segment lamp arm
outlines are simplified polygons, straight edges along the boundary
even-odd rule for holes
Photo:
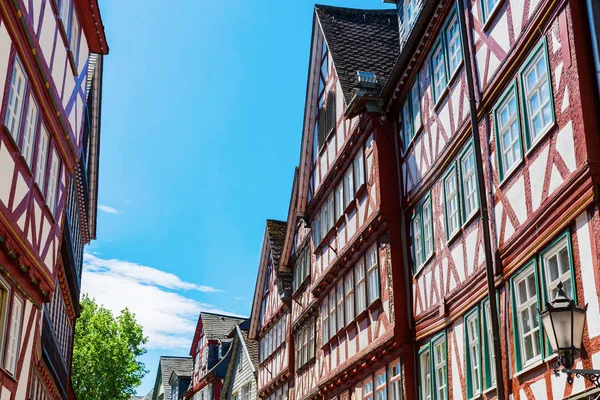
[[[598,388],[600,388],[600,370],[575,369],[565,369],[567,368],[560,369],[556,368],[558,369],[554,369],[554,372],[557,377],[560,372],[565,373],[570,377],[574,375],[577,377],[582,377],[586,379],[592,383]],[[572,382],[572,377],[571,380]]]

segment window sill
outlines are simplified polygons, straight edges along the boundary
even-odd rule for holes
[[[371,304],[367,306],[367,310],[370,312],[371,312],[375,309],[381,306],[381,298],[379,295],[376,299],[375,298]]]
[[[17,143],[18,140],[13,137],[13,135],[9,129],[5,124],[2,124],[2,128],[5,134],[9,139],[9,142],[14,146],[16,150],[20,152],[20,148]],[[19,121],[19,125],[21,122],[22,121]]]
[[[417,269],[413,275],[415,278],[422,273],[420,272],[422,271],[426,268],[433,258],[435,258],[435,251],[428,256],[427,257],[422,265]]]
[[[534,141],[530,144],[525,153],[525,156],[529,158],[529,157],[540,145],[549,134],[557,125],[555,117],[554,120],[552,124],[548,125],[537,137]],[[527,126],[527,130],[529,130],[529,126]]]
[[[434,107],[434,113],[438,113],[441,107],[449,93],[449,88],[447,82],[446,86],[435,102]]]
[[[470,225],[476,218],[476,217],[480,215],[480,210],[479,205],[470,215],[466,217],[462,225],[462,227],[463,229]]]
[[[487,32],[493,23],[494,20],[500,9],[502,4],[504,3],[504,0],[499,0],[492,10],[489,14],[489,15],[485,16],[485,21],[482,28],[483,32]]]
[[[535,361],[534,361],[529,365],[525,367],[519,371],[513,374],[513,378],[518,378],[523,375],[534,370],[540,366],[544,363],[544,361],[541,357]]]
[[[459,227],[458,229],[447,237],[447,241],[446,242],[447,246],[449,246],[453,244],[461,234],[461,230]]]
[[[521,168],[525,162],[525,158],[522,156],[520,160],[507,172],[506,172],[501,181],[499,175],[498,176],[498,182],[499,180],[498,186],[501,191],[504,185],[505,187],[506,182],[510,180],[516,173],[516,171],[521,170]],[[499,150],[497,146],[496,151],[498,151]],[[498,170],[498,166],[497,168],[497,172]]]
[[[496,387],[495,382],[490,388],[484,389],[484,391],[480,394],[483,395],[487,395],[487,394],[492,392],[496,390]]]
[[[449,79],[447,84],[447,88],[451,87],[453,85],[460,75],[460,72],[463,68],[464,64],[464,60],[461,60],[457,67],[456,68],[453,72]]]

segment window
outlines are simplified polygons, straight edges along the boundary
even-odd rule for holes
[[[427,347],[419,352],[419,356],[420,390],[420,400],[432,400],[431,391],[431,374],[430,357],[429,346],[425,346]]]
[[[520,72],[523,97],[525,102],[524,113],[524,120],[526,121],[528,145],[530,148],[554,123],[554,114],[550,76],[548,59],[545,39],[543,39],[534,51],[528,62],[523,66]]]
[[[76,66],[78,62],[79,52],[79,48],[80,30],[79,21],[78,21],[75,8],[73,8],[70,30],[70,48],[73,54],[75,64]]]
[[[400,361],[398,360],[391,364],[389,370],[391,391],[390,389],[391,398],[390,400],[403,400],[402,384],[401,377],[402,373]]]
[[[458,17],[458,13],[455,12],[451,17],[445,29],[446,41],[448,52],[449,75],[453,75],[460,65],[463,59],[462,54],[460,32]]]
[[[520,121],[518,113],[518,107],[516,91],[516,87],[514,83],[502,97],[499,103],[494,109],[494,116],[497,134],[496,138],[497,142],[497,149],[499,180],[502,181],[514,168],[522,158],[521,138]]]
[[[518,370],[541,359],[541,338],[538,314],[537,279],[534,260],[532,261],[514,278],[512,283],[515,308],[513,312],[516,323],[516,329],[515,333],[517,348],[516,354]]]
[[[386,376],[385,368],[384,370],[378,371],[376,375],[376,386],[375,393],[376,391],[375,398],[377,400],[387,400],[387,394],[386,387],[387,383]]]
[[[404,3],[405,11],[405,20],[408,28],[409,30],[412,26],[417,16],[417,6],[416,4],[417,0],[405,0],[405,5]]]
[[[300,368],[313,359],[315,355],[314,350],[315,350],[314,341],[314,320],[312,320],[305,325],[297,332],[295,336],[296,348],[296,362],[297,368]]]
[[[56,210],[56,200],[60,167],[60,161],[57,153],[54,148],[52,152],[51,165],[48,185],[47,194],[47,203],[52,215],[54,215]]]
[[[485,344],[484,349],[485,375],[484,385],[485,389],[490,388],[495,385],[496,379],[496,369],[494,357],[494,347],[492,327],[490,305],[488,300],[483,302],[483,325],[484,329],[483,334]]]
[[[337,323],[338,331],[344,327],[344,282],[342,279],[337,285],[337,311],[336,309],[337,317]]]
[[[176,381],[175,380],[174,384],[171,389],[172,389],[171,398],[174,400],[178,400],[179,396],[178,395],[178,382]]]
[[[232,395],[232,400],[241,400],[239,399],[239,395],[237,392]]]
[[[466,353],[467,394],[468,398],[472,398],[480,394],[481,390],[481,376],[480,337],[480,329],[478,309],[476,309],[465,317],[465,324],[467,332],[466,339],[467,350]]]
[[[558,284],[562,281],[564,290],[571,299],[576,299],[576,295],[574,289],[572,281],[572,259],[570,246],[570,242],[568,234],[562,234],[556,242],[542,252],[541,257],[541,263],[543,268],[545,285],[545,300],[549,302],[554,300],[558,293]]]
[[[358,152],[353,161],[354,171],[353,170],[354,178],[355,182],[354,183],[354,187],[357,191],[365,182],[365,173],[364,156],[364,152],[362,147]]]
[[[32,168],[32,164],[33,150],[38,119],[38,107],[34,100],[33,96],[30,96],[26,116],[24,134],[23,142],[22,147],[22,154],[27,164],[30,169]]]
[[[363,311],[366,307],[366,289],[365,272],[364,267],[365,265],[363,260],[361,260],[354,266],[354,271],[356,283],[356,312],[357,314]]]
[[[433,240],[433,230],[432,207],[431,200],[428,195],[422,205],[423,233],[424,254],[427,259],[433,254],[434,247]]]
[[[460,158],[461,180],[462,189],[463,221],[467,221],[475,212],[478,209],[479,205],[477,194],[477,179],[475,167],[475,157],[472,145],[469,145],[464,151]]]
[[[14,140],[18,142],[22,110],[25,93],[26,80],[24,72],[18,59],[15,59],[8,100],[7,104],[5,124]]]
[[[330,338],[329,333],[329,316],[328,301],[328,297],[325,297],[325,299],[321,306],[321,319],[322,340],[323,344],[329,341]]]
[[[446,217],[446,227],[447,239],[449,239],[459,230],[459,203],[457,185],[457,178],[455,169],[453,166],[446,174],[443,180],[445,213]]]
[[[415,271],[419,269],[424,263],[425,259],[423,255],[423,238],[421,226],[422,226],[421,216],[420,209],[416,209],[412,220],[413,246],[414,259]]]
[[[61,0],[60,3],[60,7],[59,11],[60,15],[60,18],[63,22],[64,28],[67,29],[68,27],[69,18],[71,7],[71,0]]]
[[[443,44],[441,40],[438,40],[437,44],[434,47],[433,52],[431,58],[432,68],[432,72],[433,92],[434,102],[437,103],[446,87],[447,81],[445,60]]]
[[[241,351],[240,349],[239,354],[237,368],[237,372],[242,371],[244,362],[244,357],[242,349]]]
[[[329,135],[334,130],[336,125],[335,102],[335,95],[333,91],[329,91],[327,98],[327,108],[326,106],[327,120],[326,135]]]
[[[346,209],[354,198],[354,183],[353,170],[353,166],[350,166],[346,172],[343,178],[344,203],[344,206]]]
[[[321,229],[321,241],[325,238],[329,230],[329,226],[328,225],[329,221],[328,214],[328,208],[326,203],[321,209],[320,223]]]
[[[267,332],[259,341],[260,357],[260,362],[261,362],[268,358],[284,343],[285,339],[286,322],[285,318],[282,318],[274,325],[272,329]]]
[[[43,194],[44,188],[47,161],[49,140],[49,136],[44,124],[42,122],[40,130],[36,167],[35,177],[35,181]]]
[[[373,381],[369,379],[369,380],[364,382],[364,387],[363,400],[373,400]]]
[[[330,329],[329,338],[333,337],[337,334],[336,303],[336,291],[335,286],[331,292],[330,291],[329,298],[329,325]]]
[[[336,222],[343,215],[345,207],[344,201],[344,197],[343,182],[340,182],[336,188],[335,191],[335,216]]]
[[[345,307],[346,325],[354,319],[354,288],[353,271],[348,272],[344,280],[345,296]]]
[[[313,243],[315,248],[320,244],[321,238],[320,217],[319,213],[318,212],[313,221],[312,227],[313,241]]]
[[[242,389],[242,400],[250,400],[251,384],[252,383],[247,383],[249,384],[244,385]]]
[[[404,147],[406,148],[412,140],[415,134],[420,128],[422,124],[421,117],[419,88],[418,76],[413,83],[409,92],[402,106],[402,138]]]
[[[11,310],[10,328],[7,348],[6,350],[5,367],[11,374],[15,373],[18,357],[19,359],[19,348],[20,336],[23,314],[22,316],[23,306],[23,302],[16,294],[13,299],[12,312]]]
[[[294,273],[293,290],[296,291],[299,287],[306,279],[310,273],[310,260],[311,256],[310,251],[310,247],[308,246],[297,256],[294,266]]]
[[[433,363],[434,371],[434,381],[435,395],[437,400],[443,400],[447,399],[447,364],[446,359],[447,355],[446,348],[446,341],[445,336],[433,341],[434,365]]]
[[[483,19],[484,23],[488,21],[490,17],[490,16],[495,9],[500,0],[482,0],[482,7]]]
[[[374,245],[368,252],[366,257],[367,263],[368,303],[369,305],[373,303],[379,296],[379,270],[377,249],[377,245]]]

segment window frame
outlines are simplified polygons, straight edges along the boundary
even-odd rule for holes
[[[464,337],[465,341],[465,375],[467,399],[472,399],[481,395],[483,391],[482,388],[482,360],[483,360],[481,348],[481,333],[482,327],[479,307],[475,306],[470,312],[465,315],[464,319],[465,333]],[[476,356],[478,364],[478,375],[476,376],[478,387],[476,392],[473,386],[474,380],[473,372],[473,358],[471,352],[471,340],[469,336],[471,331],[469,326],[469,322],[476,318],[476,325],[477,343]]]
[[[3,362],[4,368],[10,375],[15,376],[19,358],[21,333],[23,325],[23,321],[25,302],[15,293],[12,297],[9,322],[8,327],[8,337],[5,336],[5,341],[9,340],[4,350],[4,358]],[[17,316],[16,309],[17,302],[20,308]],[[9,351],[13,352],[12,360],[8,355]],[[15,322],[16,324],[16,331],[12,333]],[[13,349],[9,350],[13,345],[15,345]],[[16,332],[16,337],[12,335]]]
[[[460,26],[460,17],[455,7],[454,7],[446,19],[443,28],[443,34],[445,45],[444,49],[444,53],[446,58],[446,68],[447,66],[446,75],[446,86],[448,86],[450,82],[458,72],[464,62],[463,54],[462,50],[462,40]],[[460,59],[457,64],[451,72],[450,69],[451,65],[450,54],[450,45],[448,35],[450,26],[454,19],[456,17],[456,25],[458,30],[458,34],[456,40],[458,41],[459,47],[458,55]]]
[[[483,361],[483,368],[482,381],[483,385],[482,387],[484,391],[488,390],[496,386],[496,375],[495,368],[493,336],[490,319],[491,317],[491,310],[488,297],[481,302],[481,315],[482,341],[482,351],[481,353]],[[489,311],[489,317],[488,314],[488,309]]]
[[[367,308],[377,301],[381,297],[380,266],[380,262],[378,248],[378,243],[376,242],[367,250],[364,256],[365,260],[365,267],[367,286]],[[375,262],[371,265],[370,262],[370,257],[374,255]],[[375,281],[373,284],[371,276],[375,276]],[[372,289],[376,291],[376,293],[371,293]]]
[[[442,184],[444,207],[444,214],[446,237],[447,241],[449,241],[453,238],[460,232],[461,224],[461,211],[460,188],[458,184],[458,173],[456,170],[456,163],[453,162],[451,166],[447,169],[442,178]],[[448,201],[446,185],[447,180],[451,174],[454,174],[454,182],[456,189],[457,216],[457,225],[454,231],[450,232],[449,228],[448,207]]]
[[[374,400],[387,400],[387,391],[388,387],[387,370],[385,366],[375,372],[373,381],[374,391]],[[383,383],[379,384],[380,377],[383,377]],[[383,396],[380,398],[380,394]]]
[[[522,161],[524,156],[523,137],[523,128],[521,124],[521,99],[518,92],[517,85],[515,79],[508,87],[493,107],[494,126],[496,145],[496,155],[497,161],[498,181],[501,183],[516,170]],[[516,111],[516,121],[518,129],[518,133],[520,156],[510,168],[506,169],[503,160],[503,153],[501,143],[499,120],[498,116],[500,111],[506,104],[510,98],[511,94],[514,97],[517,104]]]
[[[486,0],[480,0],[481,12],[482,18],[482,22],[484,26],[485,27],[499,8],[499,5],[504,1],[502,0],[493,0],[496,2],[491,10],[486,10],[486,5],[485,7]]]
[[[554,93],[547,41],[545,35],[540,41],[530,52],[526,60],[520,68],[518,75],[520,83],[520,90],[522,106],[523,119],[525,123],[524,127],[525,145],[528,152],[539,143],[556,124],[556,114],[554,102]],[[527,96],[525,92],[525,84],[524,75],[540,54],[545,58],[545,62],[549,95],[550,113],[551,120],[534,139],[531,135],[531,122],[529,114]]]
[[[447,62],[446,57],[445,42],[443,39],[443,35],[439,35],[435,42],[433,46],[429,57],[430,59],[431,85],[433,97],[433,102],[434,106],[438,104],[440,100],[444,97],[443,94],[447,87],[448,83],[448,79]],[[441,58],[444,71],[443,78],[444,76],[444,83],[440,85],[440,89],[439,94],[436,89],[436,85],[435,74],[436,70],[435,66],[434,57],[438,50],[438,48],[441,52]]]
[[[434,400],[433,389],[433,381],[431,363],[432,365],[431,348],[431,344],[430,342],[420,348],[418,352],[418,380],[419,400]],[[429,376],[429,397],[424,397],[425,393],[422,391],[426,388],[423,381],[425,377]],[[426,352],[428,357],[427,365],[423,365],[423,356]]]
[[[432,370],[432,384],[435,392],[432,391],[432,395],[435,400],[448,400],[449,394],[448,371],[448,353],[446,332],[442,332],[431,339],[431,351],[430,355],[434,356],[430,358]],[[444,380],[445,394],[444,399],[439,399],[437,395],[439,390],[437,386],[437,373],[435,361],[435,347],[438,342],[443,342],[445,351],[444,356],[444,367],[445,373]]]
[[[435,232],[434,228],[433,205],[431,198],[431,193],[427,192],[415,208],[411,220],[411,228],[414,269],[414,275],[421,271],[435,252]],[[430,210],[431,236],[431,251],[428,253],[427,248],[425,234],[425,215],[424,210],[428,204]],[[421,256],[422,258],[417,264],[417,246],[415,241],[416,235],[414,231],[415,225],[415,218],[419,220]]]
[[[515,288],[517,283],[521,281],[521,279],[530,269],[534,275],[535,283],[537,308],[541,310],[539,287],[539,279],[536,258],[534,257],[517,271],[510,279],[512,310],[513,338],[513,344],[515,353],[516,369],[517,373],[528,367],[537,363],[542,360],[544,355],[543,338],[544,334],[539,315],[535,316],[539,333],[539,355],[524,361],[521,353],[523,345],[521,341],[522,337],[520,324],[517,315],[518,311],[517,306],[517,301]]]
[[[18,56],[16,54],[12,65],[10,79],[7,79],[8,89],[3,125],[7,128],[9,135],[13,140],[18,148],[21,136],[21,131],[24,121],[25,104],[27,103],[28,81],[28,77]],[[9,111],[10,102],[14,95],[13,90],[14,81],[18,71],[19,77],[23,80],[22,85],[22,89],[18,97],[18,101],[15,105],[18,109],[18,111]],[[10,125],[15,125],[12,130]],[[9,118],[12,120],[9,126]]]
[[[403,400],[404,398],[402,383],[403,374],[402,369],[402,364],[400,358],[398,358],[390,363],[388,366],[388,372],[389,380],[388,385],[390,393],[390,400]],[[396,368],[396,374],[393,374],[394,368]],[[398,396],[396,398],[396,392]]]
[[[474,215],[476,215],[480,208],[478,181],[477,172],[478,174],[477,163],[475,159],[475,152],[473,144],[473,139],[471,139],[463,149],[458,158],[458,163],[460,179],[460,198],[462,222],[463,225],[467,223]],[[465,184],[463,166],[463,162],[469,152],[471,152],[473,157],[473,174],[475,182],[474,185],[475,190],[474,191],[475,200],[476,204],[472,211],[468,214],[466,204],[467,200],[465,190]]]
[[[541,281],[541,290],[543,302],[549,302],[553,300],[549,298],[548,288],[547,273],[545,262],[545,255],[553,251],[556,246],[562,241],[565,241],[568,255],[570,277],[571,281],[571,293],[566,293],[577,305],[577,292],[576,288],[574,264],[571,233],[568,228],[556,237],[548,244],[543,248],[539,255],[539,265],[541,276],[540,283]]]
[[[360,258],[353,267],[354,272],[355,294],[355,318],[368,308],[367,301],[367,285],[366,262],[364,257],[360,257]],[[358,269],[362,269],[362,279],[358,280],[356,271],[360,270]],[[362,293],[359,292],[359,284],[362,288]],[[360,304],[358,300],[365,305],[360,308],[362,304]]]

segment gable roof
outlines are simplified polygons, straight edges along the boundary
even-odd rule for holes
[[[186,371],[190,376],[193,369],[193,361],[191,357],[183,357],[161,356],[159,360],[159,367],[157,371],[157,377],[151,398],[155,398],[155,394],[157,395],[159,391],[158,389],[160,384],[162,384],[164,395],[164,400],[171,400],[171,393],[169,381],[173,371]]]
[[[274,269],[278,268],[282,252],[286,231],[287,222],[283,221],[267,219],[266,223],[267,227],[267,234],[269,241],[272,257],[273,259]]]
[[[352,90],[356,85],[356,71],[366,71],[375,73],[378,81],[378,92],[383,88],[394,66],[399,54],[399,27],[396,9],[372,10],[355,9],[320,5],[315,5],[315,11],[323,33],[339,79],[346,102],[348,105],[352,96]]]
[[[239,354],[247,360],[251,361],[244,364],[243,368],[250,368],[256,380],[257,375],[258,361],[258,341],[248,339],[248,331],[244,329],[244,325],[238,325],[232,332],[233,340],[233,344],[230,349],[231,353],[231,359],[227,368],[223,385],[223,390],[221,393],[221,398],[223,399],[227,398],[234,376],[237,372],[237,355]]]
[[[200,317],[202,320],[202,325],[204,330],[205,338],[208,340],[220,340],[225,341],[228,337],[230,332],[239,324],[245,321],[246,318],[204,312],[200,312]]]

